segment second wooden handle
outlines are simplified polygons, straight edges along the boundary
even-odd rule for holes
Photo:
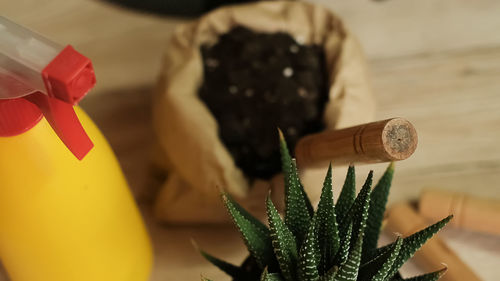
[[[401,118],[394,118],[386,120],[379,121],[348,128],[338,130],[326,131],[319,133],[310,135],[300,139],[295,148],[295,154],[299,165],[304,166],[311,166],[324,164],[325,162],[332,161],[334,165],[339,165],[359,162],[366,163],[384,162],[402,160],[408,158],[415,150],[418,142],[416,130],[410,122]]]
[[[482,281],[438,236],[434,236],[417,251],[414,257],[416,262],[427,270],[432,271],[443,269],[443,262],[448,269],[446,274],[439,281]],[[427,222],[409,205],[405,203],[393,205],[388,212],[386,227],[388,231],[400,233],[405,237],[427,227]]]
[[[419,210],[422,215],[433,220],[450,214],[454,214],[454,218],[450,224],[454,226],[472,230],[496,235],[500,235],[500,200],[481,198],[461,193],[442,190],[426,190],[420,195]]]

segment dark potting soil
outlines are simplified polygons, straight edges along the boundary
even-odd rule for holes
[[[229,151],[238,167],[251,179],[259,178],[268,179],[281,171],[280,157],[277,128],[282,130],[292,153],[296,143],[302,136],[322,130],[324,126],[322,120],[324,108],[328,98],[328,83],[326,75],[324,52],[320,46],[299,44],[287,33],[257,33],[243,27],[237,27],[221,36],[215,45],[200,47],[204,63],[204,81],[199,91],[199,95],[215,117],[219,126],[219,136]]]

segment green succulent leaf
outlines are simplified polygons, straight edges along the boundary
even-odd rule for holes
[[[226,196],[229,196],[232,201],[237,204],[233,204],[233,205],[237,212],[252,224],[256,229],[259,232],[263,235],[269,235],[269,230],[267,226],[260,220],[256,218],[252,215],[240,205],[226,193]],[[224,194],[223,196],[223,202],[224,200]]]
[[[360,268],[359,275],[359,280],[369,280],[374,277],[381,268],[391,259],[391,265],[385,267],[389,267],[385,271],[384,278],[387,273],[392,267],[392,265],[399,254],[401,247],[403,239],[399,238],[395,243],[390,244],[390,246],[385,248],[386,250],[371,260],[367,262],[362,261]]]
[[[323,188],[321,193],[320,200],[316,214],[317,217],[316,222],[316,228],[318,231],[318,241],[320,252],[320,263],[319,267],[320,275],[322,275],[333,266],[334,258],[340,246],[340,242],[338,228],[335,215],[335,209],[333,201],[332,180],[332,168],[330,163],[327,174],[325,178]]]
[[[245,276],[245,272],[239,267],[222,260],[215,257],[201,250],[199,250],[202,256],[208,261],[214,265],[227,274],[235,279],[240,279]]]
[[[370,198],[370,205],[368,217],[367,222],[367,227],[365,231],[365,236],[363,246],[363,254],[366,255],[371,252],[372,252],[377,248],[377,244],[379,237],[383,218],[385,211],[394,172],[394,163],[391,163],[388,167],[383,175],[377,184],[372,191]]]
[[[403,240],[399,237],[398,237],[391,251],[389,256],[379,269],[378,267],[377,270],[375,274],[371,279],[373,281],[382,281],[386,280],[387,275],[391,269],[395,261],[399,254]]]
[[[314,212],[313,208],[300,180],[298,174],[297,168],[295,163],[292,159],[282,133],[279,130],[280,138],[280,148],[285,188],[285,223],[297,239],[297,242],[300,247],[307,233],[310,222]]]
[[[268,195],[266,202],[267,208],[267,214],[269,223],[273,249],[283,276],[285,280],[297,280],[296,266],[298,259],[298,252],[295,238],[282,220],[279,214]]]
[[[281,281],[285,280],[279,275],[281,274],[275,273],[269,273],[266,267],[263,272],[261,276],[260,281]]]
[[[203,276],[201,276],[201,280],[204,281],[212,281],[212,280],[207,278]]]
[[[319,247],[317,239],[318,236],[316,226],[316,222],[317,216],[314,216],[313,220],[309,227],[309,229],[303,244],[299,252],[299,265],[298,269],[300,280],[305,281],[314,281],[319,279],[319,273],[318,269],[319,263]]]
[[[349,166],[342,190],[337,201],[336,207],[335,209],[337,221],[339,222],[345,218],[349,211],[356,198],[355,175],[355,170],[354,166]]]
[[[255,219],[249,219],[248,216],[252,216],[246,212],[242,212],[243,208],[226,193],[222,193],[222,199],[234,223],[237,227],[242,237],[249,252],[255,259],[257,263],[262,269],[268,266],[271,268],[276,268],[277,262],[273,252],[272,243],[269,231],[261,222]]]
[[[363,232],[360,232],[356,240],[354,247],[350,252],[348,258],[345,263],[341,265],[338,271],[335,275],[333,281],[353,281],[357,280],[359,266],[361,261],[362,248],[363,238]]]
[[[418,232],[403,239],[403,243],[399,254],[387,275],[387,277],[392,277],[406,261],[412,257],[418,249],[419,249],[435,234],[440,230],[451,220],[453,216],[451,215],[442,220]]]
[[[370,172],[363,186],[351,207],[348,214],[344,218],[341,222],[339,227],[341,236],[345,231],[346,227],[352,222],[353,223],[351,241],[351,247],[356,243],[356,240],[360,233],[364,232],[365,227],[369,209],[371,188],[373,176],[373,171]]]
[[[285,180],[285,217],[281,217],[268,195],[266,202],[269,228],[245,210],[226,193],[222,193],[222,199],[232,219],[240,233],[250,253],[241,266],[236,266],[201,251],[202,256],[232,277],[234,281],[341,281],[435,281],[444,273],[446,269],[410,278],[402,278],[398,270],[423,244],[449,222],[451,216],[405,238],[398,238],[395,242],[377,249],[377,241],[380,235],[382,219],[385,211],[394,170],[392,163],[372,191],[373,172],[370,172],[363,186],[356,197],[354,166],[349,167],[344,185],[336,205],[334,201],[332,186],[332,169],[330,165],[324,181],[319,204],[315,213],[300,181],[295,161],[291,157],[283,137],[280,131],[280,143],[282,163]]]
[[[352,235],[352,228],[353,226],[351,221],[346,231],[342,236],[341,234],[341,240],[340,247],[334,260],[334,265],[340,265],[344,263],[347,259],[349,254],[351,237]]]
[[[321,276],[319,280],[322,281],[333,281],[339,269],[340,268],[336,265],[335,265],[327,272],[322,276]]]
[[[417,276],[409,278],[404,279],[400,277],[392,278],[391,281],[435,281],[437,280],[445,274],[447,270],[447,268],[443,268],[443,269],[433,272]]]

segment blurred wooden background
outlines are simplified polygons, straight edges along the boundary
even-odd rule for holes
[[[487,197],[500,198],[500,24],[500,2],[493,0],[422,0],[418,1],[406,0],[368,1],[317,0],[337,13],[361,40],[369,60],[373,86],[378,105],[377,120],[400,115],[412,121],[419,133],[419,148],[410,159],[398,164],[390,202],[416,198],[423,187],[436,187],[465,191]],[[148,206],[152,192],[149,168],[149,155],[154,136],[150,126],[150,95],[156,80],[165,43],[175,26],[186,20],[160,17],[122,9],[102,2],[86,0],[18,0],[14,1],[2,0],[0,6],[2,15],[33,29],[62,44],[71,44],[92,60],[97,74],[98,84],[82,105],[96,121],[110,141],[124,169],[135,195],[142,204],[156,248],[156,263],[152,280],[199,280],[200,273],[217,280],[228,280],[223,274],[201,259],[190,245],[189,238],[193,237],[207,250],[236,262],[244,257],[243,247],[232,228],[208,227],[166,227],[158,225],[150,218]],[[500,255],[500,238],[448,230],[443,236],[465,261],[475,267],[480,277],[490,281],[498,280]],[[359,166],[358,175],[364,175],[372,168],[379,177],[385,165]],[[337,187],[343,180],[345,169],[336,169]],[[405,272],[418,272],[410,264]]]

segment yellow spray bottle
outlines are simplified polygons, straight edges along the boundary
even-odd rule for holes
[[[146,281],[149,277],[152,260],[152,253],[149,239],[143,222],[118,163],[109,145],[96,126],[82,110],[75,106],[96,82],[90,61],[69,46],[63,48],[32,32],[0,17],[0,258],[12,281]]]

